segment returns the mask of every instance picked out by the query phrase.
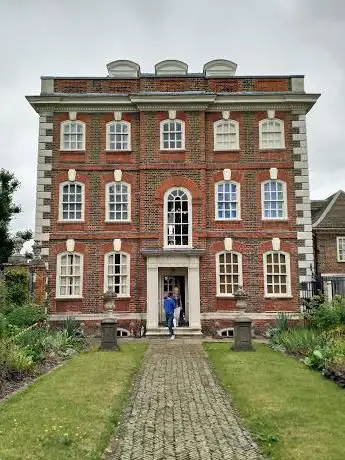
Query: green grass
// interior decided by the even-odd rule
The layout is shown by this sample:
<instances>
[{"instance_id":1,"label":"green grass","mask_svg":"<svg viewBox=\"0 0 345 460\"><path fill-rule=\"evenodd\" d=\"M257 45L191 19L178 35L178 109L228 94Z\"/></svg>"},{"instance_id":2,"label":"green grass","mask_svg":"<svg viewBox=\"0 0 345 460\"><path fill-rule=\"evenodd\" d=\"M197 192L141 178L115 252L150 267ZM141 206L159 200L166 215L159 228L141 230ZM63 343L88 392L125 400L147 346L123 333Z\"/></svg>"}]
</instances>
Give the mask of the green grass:
<instances>
[{"instance_id":1,"label":"green grass","mask_svg":"<svg viewBox=\"0 0 345 460\"><path fill-rule=\"evenodd\" d=\"M15 395L0 405L0 460L44 460L98 460L107 445L118 421L124 404L127 399L134 373L139 367L146 349L145 344L121 344L121 351L111 352L93 351L74 357L62 367L49 374L42 377L25 391Z\"/></svg>"},{"instance_id":2,"label":"green grass","mask_svg":"<svg viewBox=\"0 0 345 460\"><path fill-rule=\"evenodd\" d=\"M238 352L230 351L230 343L205 343L204 346L220 380L233 396L234 402L246 425L257 439L263 452L275 460L341 460L345 458L344 428L345 424L345 391L332 382L323 378L319 373L311 370L295 359L274 351L264 344L255 344L255 352Z\"/></svg>"}]
</instances>

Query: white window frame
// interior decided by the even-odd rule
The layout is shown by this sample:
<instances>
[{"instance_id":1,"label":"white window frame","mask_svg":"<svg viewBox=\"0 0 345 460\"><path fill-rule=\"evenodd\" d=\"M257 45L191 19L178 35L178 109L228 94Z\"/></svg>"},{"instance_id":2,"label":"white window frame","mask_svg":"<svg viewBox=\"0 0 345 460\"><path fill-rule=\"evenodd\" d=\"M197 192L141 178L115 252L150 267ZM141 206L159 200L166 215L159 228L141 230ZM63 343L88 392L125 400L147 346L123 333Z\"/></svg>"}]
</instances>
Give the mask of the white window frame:
<instances>
[{"instance_id":1,"label":"white window frame","mask_svg":"<svg viewBox=\"0 0 345 460\"><path fill-rule=\"evenodd\" d=\"M66 181L64 182L59 184L59 216L58 218L59 222L84 222L85 216L85 184L80 182L76 182ZM67 185L72 185L81 186L81 192L82 198L81 205L81 218L79 219L67 219L63 217L63 188Z\"/></svg>"},{"instance_id":2,"label":"white window frame","mask_svg":"<svg viewBox=\"0 0 345 460\"><path fill-rule=\"evenodd\" d=\"M282 251L268 251L263 254L264 276L264 289L265 297L270 298L291 298L291 273L290 258L290 254L286 252ZM286 293L268 293L267 286L267 275L274 275L273 273L268 274L267 267L267 256L271 254L273 255L276 254L281 255L281 254L285 256L286 273L283 275L286 275ZM279 277L281 274L279 271Z\"/></svg>"},{"instance_id":3,"label":"white window frame","mask_svg":"<svg viewBox=\"0 0 345 460\"><path fill-rule=\"evenodd\" d=\"M345 261L345 236L338 236L336 237L337 247L337 262L344 263ZM342 250L340 250L340 246L342 245L343 246ZM341 253L342 251L342 255Z\"/></svg>"},{"instance_id":4,"label":"white window frame","mask_svg":"<svg viewBox=\"0 0 345 460\"><path fill-rule=\"evenodd\" d=\"M239 122L235 120L225 120L221 119L214 122L214 151L233 151L238 150L240 149L239 144ZM224 145L223 144L219 144L217 140L217 128L222 125L230 125L230 130L231 128L231 124L235 129L235 146L233 147L224 147Z\"/></svg>"},{"instance_id":5,"label":"white window frame","mask_svg":"<svg viewBox=\"0 0 345 460\"><path fill-rule=\"evenodd\" d=\"M123 181L119 182L114 181L106 184L105 193L105 194L106 216L105 221L109 223L126 223L131 222L131 185L128 183ZM109 195L109 190L111 186L115 185L113 186L119 185L123 185L127 186L128 204L128 218L126 219L110 219L110 212L109 208L110 204Z\"/></svg>"},{"instance_id":6,"label":"white window frame","mask_svg":"<svg viewBox=\"0 0 345 460\"><path fill-rule=\"evenodd\" d=\"M181 187L173 187L165 192L164 199L164 223L163 227L164 231L164 248L191 248L192 246L192 196L188 189ZM168 245L168 199L169 195L175 190L180 190L186 194L188 199L188 245Z\"/></svg>"},{"instance_id":7,"label":"white window frame","mask_svg":"<svg viewBox=\"0 0 345 460\"><path fill-rule=\"evenodd\" d=\"M281 180L269 179L270 180L263 181L261 184L261 200L262 220L266 220L270 221L275 220L287 220L288 218L287 196L287 186L286 182ZM283 200L284 198L283 207L283 216L281 217L266 217L265 215L264 202L265 204L264 189L265 184L269 183L273 183L273 182L282 184L283 188ZM277 200L275 201L279 201L281 200Z\"/></svg>"},{"instance_id":8,"label":"white window frame","mask_svg":"<svg viewBox=\"0 0 345 460\"><path fill-rule=\"evenodd\" d=\"M262 150L269 150L284 149L285 147L285 138L284 121L280 119L276 118L271 119L267 118L262 120L259 123L259 149ZM270 122L273 121L279 123L280 127L280 144L281 145L272 147L266 146L263 145L263 133L263 127L266 122Z\"/></svg>"},{"instance_id":9,"label":"white window frame","mask_svg":"<svg viewBox=\"0 0 345 460\"><path fill-rule=\"evenodd\" d=\"M84 258L83 254L76 252L65 252L57 254L56 269L56 298L61 299L81 299L83 296L83 276ZM80 257L80 291L79 295L64 295L60 294L61 282L61 261L62 257L67 256L71 256L71 255ZM69 276L76 277L73 274Z\"/></svg>"},{"instance_id":10,"label":"white window frame","mask_svg":"<svg viewBox=\"0 0 345 460\"><path fill-rule=\"evenodd\" d=\"M62 122L61 121L60 130L60 150L63 151L85 151L86 130L86 125L83 121L77 120L66 120ZM80 126L82 126L82 147L80 148L65 148L64 145L64 132L66 125L76 124Z\"/></svg>"},{"instance_id":11,"label":"white window frame","mask_svg":"<svg viewBox=\"0 0 345 460\"><path fill-rule=\"evenodd\" d=\"M118 292L117 297L122 298L126 298L130 297L130 267L131 269L130 260L130 254L127 253L122 251L119 252L113 251L106 253L104 257L104 293L105 293L109 290L108 281L108 260L109 256L116 255L120 255L121 259L123 255L124 256L126 257L127 273L124 275L121 271L119 274L120 277L124 276L128 277L126 279L126 293L119 293Z\"/></svg>"},{"instance_id":12,"label":"white window frame","mask_svg":"<svg viewBox=\"0 0 345 460\"><path fill-rule=\"evenodd\" d=\"M234 181L220 181L216 183L215 184L215 220L218 221L234 221L241 220L241 213L240 198L241 200L240 193L240 185L238 182ZM232 218L218 217L218 186L222 184L236 185L236 208L237 214L236 218Z\"/></svg>"},{"instance_id":13,"label":"white window frame","mask_svg":"<svg viewBox=\"0 0 345 460\"><path fill-rule=\"evenodd\" d=\"M160 122L160 150L169 151L178 151L185 150L185 122L182 120L178 119L170 120L172 119L167 119ZM165 148L164 145L163 135L164 131L163 130L163 125L167 123L181 123L181 147L177 148Z\"/></svg>"},{"instance_id":14,"label":"white window frame","mask_svg":"<svg viewBox=\"0 0 345 460\"><path fill-rule=\"evenodd\" d=\"M238 257L238 286L243 286L242 260L242 254L236 251L221 251L217 253L216 254L216 281L217 297L234 297L234 293L221 293L220 290L220 260L219 260L221 255L230 254L239 256ZM230 274L226 276L231 276L234 274Z\"/></svg>"},{"instance_id":15,"label":"white window frame","mask_svg":"<svg viewBox=\"0 0 345 460\"><path fill-rule=\"evenodd\" d=\"M107 123L106 126L106 150L109 151L119 152L126 151L130 151L131 149L131 123L121 120L123 121L112 121ZM123 148L119 149L116 148L114 149L110 147L110 135L113 135L117 133L110 133L110 130L111 126L115 126L118 125L127 126L128 132L127 134L128 136L127 148ZM118 133L122 135L124 134L122 133Z\"/></svg>"}]
</instances>

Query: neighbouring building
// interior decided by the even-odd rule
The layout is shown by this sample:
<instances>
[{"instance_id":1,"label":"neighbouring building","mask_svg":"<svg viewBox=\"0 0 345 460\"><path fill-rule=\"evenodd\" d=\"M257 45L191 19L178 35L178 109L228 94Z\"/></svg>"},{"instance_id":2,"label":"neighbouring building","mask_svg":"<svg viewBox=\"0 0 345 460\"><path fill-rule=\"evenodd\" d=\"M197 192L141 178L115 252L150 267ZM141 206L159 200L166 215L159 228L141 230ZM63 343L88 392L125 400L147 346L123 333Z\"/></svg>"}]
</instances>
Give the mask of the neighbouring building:
<instances>
[{"instance_id":1,"label":"neighbouring building","mask_svg":"<svg viewBox=\"0 0 345 460\"><path fill-rule=\"evenodd\" d=\"M316 288L320 288L326 292L325 284L329 280L331 287L331 295L338 294L345 295L345 192L340 190L324 200L313 200L311 203L313 227L314 247Z\"/></svg>"},{"instance_id":2,"label":"neighbouring building","mask_svg":"<svg viewBox=\"0 0 345 460\"><path fill-rule=\"evenodd\" d=\"M247 312L259 332L275 321L278 312L298 312L300 308L300 283L311 280L314 264L306 127L306 115L320 96L304 92L304 76L235 76L237 64L226 60L216 60L206 63L201 73L188 73L187 63L168 59L157 64L153 73L142 73L138 64L121 59L107 65L108 77L41 77L41 95L26 97L40 117L35 240L41 245L41 256L47 264L52 320L59 320L70 312L90 324L99 322L105 316L104 293L110 290L117 294L115 310L120 326L126 331L146 320L147 334L165 334L162 301L165 292L178 286L184 312L185 332L192 335L213 329L224 335L230 333L237 313L235 293L242 286L248 297Z\"/></svg>"}]
</instances>

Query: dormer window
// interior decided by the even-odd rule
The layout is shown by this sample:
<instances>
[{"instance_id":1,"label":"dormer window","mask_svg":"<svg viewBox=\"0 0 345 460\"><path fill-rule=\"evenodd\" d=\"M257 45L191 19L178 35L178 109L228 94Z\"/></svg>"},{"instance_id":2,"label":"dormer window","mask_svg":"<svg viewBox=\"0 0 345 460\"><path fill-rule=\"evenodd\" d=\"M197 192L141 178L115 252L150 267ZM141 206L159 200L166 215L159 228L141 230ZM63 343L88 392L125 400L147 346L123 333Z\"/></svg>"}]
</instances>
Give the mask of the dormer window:
<instances>
[{"instance_id":1,"label":"dormer window","mask_svg":"<svg viewBox=\"0 0 345 460\"><path fill-rule=\"evenodd\" d=\"M181 61L175 60L165 60L160 62L155 65L155 71L156 75L160 76L181 75L186 75L188 71L188 65L185 63Z\"/></svg>"}]
</instances>

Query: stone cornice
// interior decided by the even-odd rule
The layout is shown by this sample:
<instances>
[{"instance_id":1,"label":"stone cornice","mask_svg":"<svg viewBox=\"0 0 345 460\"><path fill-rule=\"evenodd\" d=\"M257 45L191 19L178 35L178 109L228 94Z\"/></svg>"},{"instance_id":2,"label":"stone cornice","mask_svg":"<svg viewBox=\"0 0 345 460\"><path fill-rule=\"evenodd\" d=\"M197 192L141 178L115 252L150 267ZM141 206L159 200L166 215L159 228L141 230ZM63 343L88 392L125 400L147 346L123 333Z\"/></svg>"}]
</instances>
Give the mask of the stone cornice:
<instances>
[{"instance_id":1,"label":"stone cornice","mask_svg":"<svg viewBox=\"0 0 345 460\"><path fill-rule=\"evenodd\" d=\"M87 112L114 111L157 111L173 109L183 110L214 111L230 110L245 111L256 111L269 108L280 110L300 110L308 112L318 98L320 94L307 94L285 93L272 94L262 93L236 93L224 95L208 94L183 94L179 93L173 94L157 94L153 93L133 95L100 94L94 93L77 95L64 93L36 96L27 96L27 100L38 113L43 111L62 112L70 111Z\"/></svg>"}]
</instances>

